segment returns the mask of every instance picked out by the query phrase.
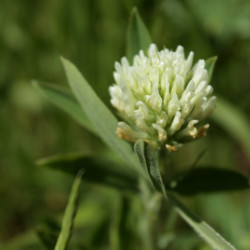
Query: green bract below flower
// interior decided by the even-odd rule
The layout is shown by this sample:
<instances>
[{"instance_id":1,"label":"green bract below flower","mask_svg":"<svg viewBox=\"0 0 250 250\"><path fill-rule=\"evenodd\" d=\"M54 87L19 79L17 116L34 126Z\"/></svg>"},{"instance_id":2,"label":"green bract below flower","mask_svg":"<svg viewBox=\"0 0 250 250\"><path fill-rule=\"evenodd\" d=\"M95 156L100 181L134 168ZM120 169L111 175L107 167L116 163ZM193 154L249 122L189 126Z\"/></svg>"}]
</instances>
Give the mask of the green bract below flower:
<instances>
[{"instance_id":1,"label":"green bract below flower","mask_svg":"<svg viewBox=\"0 0 250 250\"><path fill-rule=\"evenodd\" d=\"M133 59L133 63L131 66L126 57L121 58L121 63L116 62L115 67L114 78L116 83L109 88L112 105L118 110L120 115L124 121L118 123L117 132L120 138L129 141L134 142L138 139L143 139L155 148L160 148L163 144L171 151L175 151L178 144L204 136L209 126L208 124L201 125L201 123L213 110L215 106L215 96L211 96L213 89L208 83L208 73L205 67L205 60L200 60L193 66L193 59L194 53L190 52L187 58L185 58L183 46L178 46L175 52L167 49L158 51L156 44L151 44L146 55L141 51Z\"/></svg>"}]
</instances>

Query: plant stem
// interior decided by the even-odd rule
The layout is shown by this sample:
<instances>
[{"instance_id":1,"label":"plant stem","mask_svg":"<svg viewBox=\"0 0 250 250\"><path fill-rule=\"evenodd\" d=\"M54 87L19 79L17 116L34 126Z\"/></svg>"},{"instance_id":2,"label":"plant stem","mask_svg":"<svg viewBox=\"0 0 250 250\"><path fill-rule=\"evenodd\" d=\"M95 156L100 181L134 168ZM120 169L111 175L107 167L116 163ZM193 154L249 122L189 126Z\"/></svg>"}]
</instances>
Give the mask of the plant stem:
<instances>
[{"instance_id":1,"label":"plant stem","mask_svg":"<svg viewBox=\"0 0 250 250\"><path fill-rule=\"evenodd\" d=\"M144 181L142 181L141 186L142 194L142 198L144 213L144 215L142 219L142 226L141 230L144 247L145 250L153 250L157 249L157 223L158 217L161 205L161 203L162 195L158 192L152 191L152 189L148 187L148 184Z\"/></svg>"}]
</instances>

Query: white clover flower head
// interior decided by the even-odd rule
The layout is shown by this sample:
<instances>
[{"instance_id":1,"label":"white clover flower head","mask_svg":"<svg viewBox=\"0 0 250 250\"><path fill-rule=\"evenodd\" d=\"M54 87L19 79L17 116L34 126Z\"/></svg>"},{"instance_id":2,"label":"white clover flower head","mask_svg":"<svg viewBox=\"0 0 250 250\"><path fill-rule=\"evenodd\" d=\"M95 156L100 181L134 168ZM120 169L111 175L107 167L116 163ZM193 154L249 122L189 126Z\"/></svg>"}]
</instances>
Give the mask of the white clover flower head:
<instances>
[{"instance_id":1,"label":"white clover flower head","mask_svg":"<svg viewBox=\"0 0 250 250\"><path fill-rule=\"evenodd\" d=\"M194 53L191 51L186 59L184 53L184 48L179 45L175 51L165 49L158 51L156 44L150 44L147 55L141 50L138 55L134 56L132 65L130 65L126 57L121 58L121 63L115 62L115 67L114 78L116 83L109 88L111 99L111 104L118 110L120 115L124 121L119 122L117 130L119 137L128 141L134 142L138 139L143 139L157 149L163 145L165 145L169 151L176 151L175 145L204 136L209 126L208 124L201 125L201 123L213 110L215 106L215 96L211 96L213 90L212 86L208 84L208 73L205 67L205 60L199 60L193 67L193 59Z\"/></svg>"}]
</instances>

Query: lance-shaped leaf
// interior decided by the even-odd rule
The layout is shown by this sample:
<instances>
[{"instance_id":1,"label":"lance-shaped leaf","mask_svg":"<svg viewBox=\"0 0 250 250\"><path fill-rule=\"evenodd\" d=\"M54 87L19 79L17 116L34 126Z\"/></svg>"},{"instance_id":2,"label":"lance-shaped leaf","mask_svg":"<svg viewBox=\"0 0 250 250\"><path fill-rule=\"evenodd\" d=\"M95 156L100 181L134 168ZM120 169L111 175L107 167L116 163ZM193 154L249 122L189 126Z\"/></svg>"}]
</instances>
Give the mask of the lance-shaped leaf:
<instances>
[{"instance_id":1,"label":"lance-shaped leaf","mask_svg":"<svg viewBox=\"0 0 250 250\"><path fill-rule=\"evenodd\" d=\"M72 187L68 202L63 219L61 230L61 231L58 238L56 243L55 250L64 250L67 248L71 234L71 233L73 226L74 218L76 213L77 207L77 203L79 195L80 189L81 180L83 172L84 171L80 170L77 175Z\"/></svg>"},{"instance_id":2,"label":"lance-shaped leaf","mask_svg":"<svg viewBox=\"0 0 250 250\"><path fill-rule=\"evenodd\" d=\"M166 194L165 188L163 182L160 171L158 161L158 153L157 151L152 149L151 146L146 143L142 140L138 140L135 144L134 149L135 147L135 151L137 154L144 169L144 170L147 174L148 178L156 189L164 194Z\"/></svg>"},{"instance_id":3,"label":"lance-shaped leaf","mask_svg":"<svg viewBox=\"0 0 250 250\"><path fill-rule=\"evenodd\" d=\"M245 176L237 172L231 170L225 169L216 168L208 167L204 167L200 168L194 168L181 174L177 177L172 179L169 184L168 188L182 195L193 195L201 193L238 190L246 189L250 187L250 180Z\"/></svg>"},{"instance_id":4,"label":"lance-shaped leaf","mask_svg":"<svg viewBox=\"0 0 250 250\"><path fill-rule=\"evenodd\" d=\"M81 125L92 132L95 133L94 129L92 125L88 119L85 113L84 113L76 99L71 92L65 89L65 88L50 84L41 84L37 82L33 81L33 86L38 89L38 91L50 101L58 107L65 111L67 113Z\"/></svg>"},{"instance_id":5,"label":"lance-shaped leaf","mask_svg":"<svg viewBox=\"0 0 250 250\"><path fill-rule=\"evenodd\" d=\"M81 154L71 154L67 155L60 155L47 158L39 160L37 163L40 166L45 166L53 169L57 169L65 172L74 175L82 168L85 172L84 177L85 181L87 181L116 188L120 189L124 189L134 191L138 191L137 185L137 181L136 174L132 172L123 165L106 158L96 155L92 156Z\"/></svg>"},{"instance_id":6,"label":"lance-shaped leaf","mask_svg":"<svg viewBox=\"0 0 250 250\"><path fill-rule=\"evenodd\" d=\"M78 70L72 63L65 59L61 58L68 80L73 92L85 113L90 121L94 127L94 129L107 145L124 158L130 167L134 167L139 173L141 172L140 163L136 155L132 150L129 144L118 137L116 133L116 130L118 122L114 115L110 111L96 94Z\"/></svg>"},{"instance_id":7,"label":"lance-shaped leaf","mask_svg":"<svg viewBox=\"0 0 250 250\"><path fill-rule=\"evenodd\" d=\"M205 240L212 248L212 249L223 250L235 250L237 249L233 246L227 241L217 232L209 225L194 214L190 211L189 211L187 207L173 195L169 193L168 196L169 200L174 206L177 213L195 230L199 236Z\"/></svg>"},{"instance_id":8,"label":"lance-shaped leaf","mask_svg":"<svg viewBox=\"0 0 250 250\"><path fill-rule=\"evenodd\" d=\"M135 54L136 54L141 50L147 50L151 42L151 39L149 33L140 16L138 12L137 8L133 8L131 14L129 22L127 38L127 57L131 63Z\"/></svg>"}]
</instances>

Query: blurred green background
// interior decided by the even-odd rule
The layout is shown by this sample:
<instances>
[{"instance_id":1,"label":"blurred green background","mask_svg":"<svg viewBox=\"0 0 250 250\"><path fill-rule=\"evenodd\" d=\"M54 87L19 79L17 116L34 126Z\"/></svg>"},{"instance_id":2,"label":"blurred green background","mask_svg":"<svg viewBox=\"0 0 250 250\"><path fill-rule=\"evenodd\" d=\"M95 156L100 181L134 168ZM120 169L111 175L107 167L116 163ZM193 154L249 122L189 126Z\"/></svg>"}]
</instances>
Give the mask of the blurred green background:
<instances>
[{"instance_id":1,"label":"blurred green background","mask_svg":"<svg viewBox=\"0 0 250 250\"><path fill-rule=\"evenodd\" d=\"M109 105L108 86L113 83L114 62L126 54L126 32L130 11L136 5L155 43L161 48L166 47L174 49L180 44L184 46L187 54L190 50L195 52L196 59L217 55L218 59L212 81L216 94L225 98L249 119L250 111L250 0L209 0L205 1L193 0L120 0L52 0L0 0L0 7L0 173L0 248L7 249L40 249L36 233L45 221L60 221L66 202L73 178L59 172L35 167L35 161L39 158L59 153L103 151L104 147L101 141L83 129L64 113L45 100L31 85L31 79L68 86L59 58L60 54L71 60L82 72L102 99ZM200 195L188 200L191 207L240 249L250 249L250 191L222 194ZM188 145L175 155L173 161L182 169L191 164L200 152L206 149L206 153L200 161L200 165L230 168L250 176L250 169L246 151L241 142L211 121L208 137ZM95 225L102 221L102 225L109 225L112 218L109 211L116 211L119 197L117 192L105 188L84 184L82 190L81 203L77 221L78 235L85 232L87 242L94 241ZM178 232L188 236L185 244L174 239L169 249L209 249L189 228L182 225ZM99 237L96 249L109 249L108 232ZM101 214L98 210L101 205L104 209ZM107 248L98 248L103 243Z\"/></svg>"}]
</instances>

